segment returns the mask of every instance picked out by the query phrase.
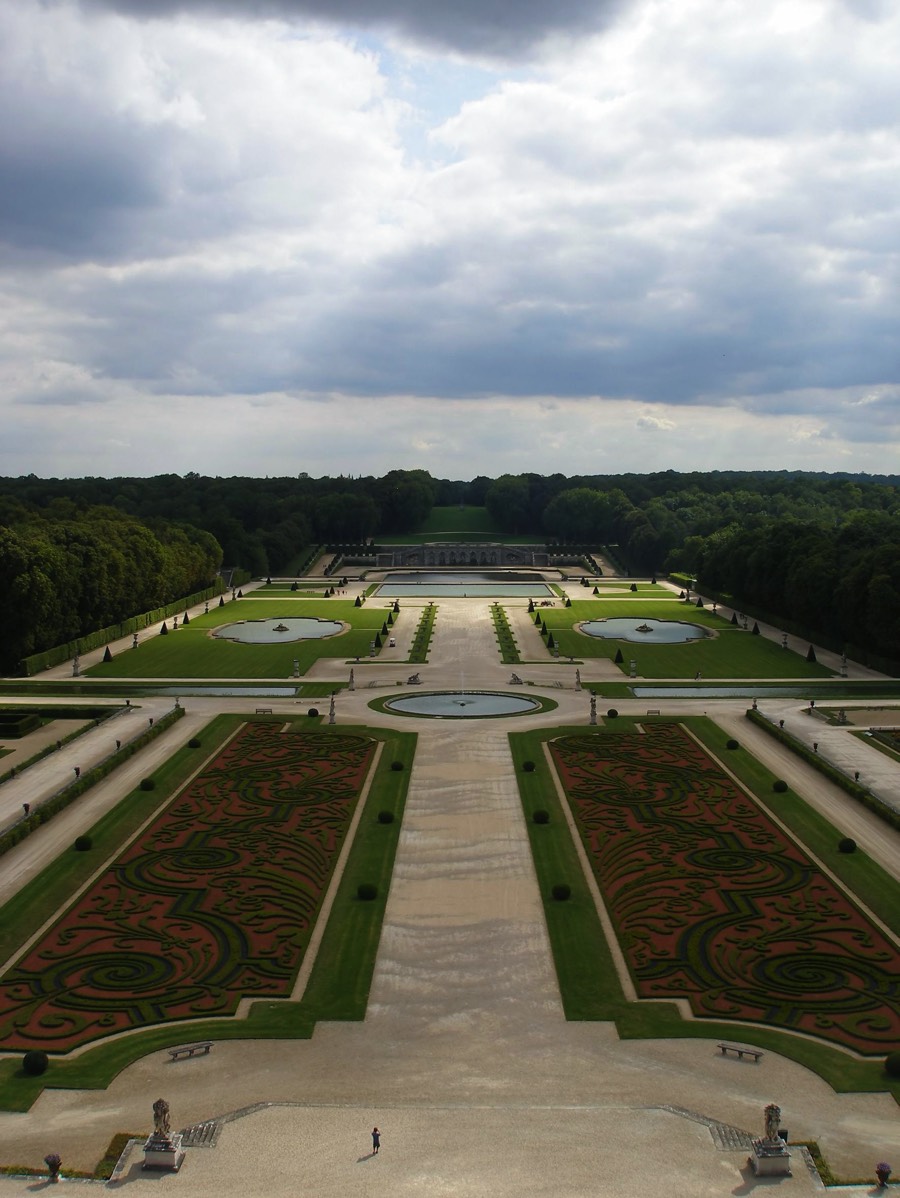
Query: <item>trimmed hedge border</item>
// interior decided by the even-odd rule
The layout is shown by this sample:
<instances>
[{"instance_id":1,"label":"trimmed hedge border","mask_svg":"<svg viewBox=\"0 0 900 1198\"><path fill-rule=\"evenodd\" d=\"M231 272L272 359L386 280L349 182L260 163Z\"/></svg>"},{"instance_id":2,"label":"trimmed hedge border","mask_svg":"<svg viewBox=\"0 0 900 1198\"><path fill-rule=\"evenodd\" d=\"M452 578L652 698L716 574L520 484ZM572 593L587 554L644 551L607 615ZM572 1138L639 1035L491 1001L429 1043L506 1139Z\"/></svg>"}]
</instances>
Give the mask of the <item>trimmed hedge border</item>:
<instances>
[{"instance_id":1,"label":"trimmed hedge border","mask_svg":"<svg viewBox=\"0 0 900 1198\"><path fill-rule=\"evenodd\" d=\"M424 607L416 630L408 660L414 664L422 664L426 662L428 650L432 635L437 612L436 606L432 603Z\"/></svg>"},{"instance_id":2,"label":"trimmed hedge border","mask_svg":"<svg viewBox=\"0 0 900 1198\"><path fill-rule=\"evenodd\" d=\"M76 779L32 811L23 819L0 836L0 857L11 849L34 831L70 805L77 798L112 773L127 760L154 740L184 716L185 710L180 705L154 722L153 726L105 760Z\"/></svg>"},{"instance_id":3,"label":"trimmed hedge border","mask_svg":"<svg viewBox=\"0 0 900 1198\"><path fill-rule=\"evenodd\" d=\"M219 575L213 585L186 597L179 598L164 606L129 618L116 625L91 632L64 644L53 647L22 659L21 664L23 676L30 677L74 657L147 628L159 620L181 614L185 609L224 593L228 589Z\"/></svg>"},{"instance_id":4,"label":"trimmed hedge border","mask_svg":"<svg viewBox=\"0 0 900 1198\"><path fill-rule=\"evenodd\" d=\"M97 726L103 721L121 712L121 707L98 708L90 706L84 709L74 707L66 708L62 707L58 708L50 704L39 709L42 719L48 720L64 718L69 719L80 719L93 721L92 725L82 727L62 738L59 744L67 745ZM51 743L17 766L8 770L0 776L0 785L18 776L30 767L58 750L55 744Z\"/></svg>"},{"instance_id":5,"label":"trimmed hedge border","mask_svg":"<svg viewBox=\"0 0 900 1198\"><path fill-rule=\"evenodd\" d=\"M791 734L774 724L757 710L749 709L745 713L745 717L793 752L797 756L868 809L894 829L900 831L900 815L865 788L838 769Z\"/></svg>"},{"instance_id":6,"label":"trimmed hedge border","mask_svg":"<svg viewBox=\"0 0 900 1198\"><path fill-rule=\"evenodd\" d=\"M500 604L495 602L491 607L491 615L502 663L507 664L521 664L521 659L515 639L504 608Z\"/></svg>"}]
</instances>

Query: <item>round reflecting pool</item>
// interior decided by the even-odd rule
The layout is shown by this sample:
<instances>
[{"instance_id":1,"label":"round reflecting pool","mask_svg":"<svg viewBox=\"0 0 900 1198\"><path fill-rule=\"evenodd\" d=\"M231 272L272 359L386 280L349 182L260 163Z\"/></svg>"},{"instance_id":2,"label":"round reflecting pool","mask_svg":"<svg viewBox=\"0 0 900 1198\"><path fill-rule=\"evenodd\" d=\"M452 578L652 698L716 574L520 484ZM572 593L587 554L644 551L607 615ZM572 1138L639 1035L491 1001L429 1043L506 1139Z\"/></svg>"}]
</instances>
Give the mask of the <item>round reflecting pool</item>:
<instances>
[{"instance_id":1,"label":"round reflecting pool","mask_svg":"<svg viewBox=\"0 0 900 1198\"><path fill-rule=\"evenodd\" d=\"M476 718L510 716L534 712L545 708L545 702L538 698L503 693L458 691L454 692L435 692L405 695L383 701L384 709L398 714L428 716L442 718Z\"/></svg>"},{"instance_id":2,"label":"round reflecting pool","mask_svg":"<svg viewBox=\"0 0 900 1198\"><path fill-rule=\"evenodd\" d=\"M320 639L341 633L343 625L340 621L326 620L305 617L301 618L286 617L263 620L240 621L222 626L213 630L213 636L218 639L226 639L248 644L269 644L282 642L286 643L310 639Z\"/></svg>"},{"instance_id":3,"label":"round reflecting pool","mask_svg":"<svg viewBox=\"0 0 900 1198\"><path fill-rule=\"evenodd\" d=\"M636 618L620 617L585 622L579 625L579 630L589 636L604 639L614 639L637 643L666 644L683 643L705 638L711 634L708 630L698 625L676 621L668 621Z\"/></svg>"}]
</instances>

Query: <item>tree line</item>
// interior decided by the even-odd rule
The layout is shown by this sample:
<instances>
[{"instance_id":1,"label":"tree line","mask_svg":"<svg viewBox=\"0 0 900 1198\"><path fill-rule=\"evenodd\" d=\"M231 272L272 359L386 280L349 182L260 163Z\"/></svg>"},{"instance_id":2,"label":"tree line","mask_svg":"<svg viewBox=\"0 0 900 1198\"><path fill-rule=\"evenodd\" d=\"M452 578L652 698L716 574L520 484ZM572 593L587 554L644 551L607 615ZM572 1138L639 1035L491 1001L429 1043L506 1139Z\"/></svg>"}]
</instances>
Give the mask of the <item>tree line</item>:
<instances>
[{"instance_id":1,"label":"tree line","mask_svg":"<svg viewBox=\"0 0 900 1198\"><path fill-rule=\"evenodd\" d=\"M23 658L166 604L211 585L221 564L221 549L212 534L190 526L155 520L146 523L105 507L77 510L51 505L44 511L21 512L12 523L0 523L0 671L14 673Z\"/></svg>"},{"instance_id":2,"label":"tree line","mask_svg":"<svg viewBox=\"0 0 900 1198\"><path fill-rule=\"evenodd\" d=\"M205 586L221 560L258 576L291 571L304 551L317 544L356 545L422 529L433 507L463 504L486 507L500 533L532 535L536 541L592 550L610 544L631 573L685 572L698 578L700 586L851 645L867 640L889 656L900 656L900 496L900 477L780 471L725 471L571 476L528 473L462 480L436 479L424 470L393 470L382 476L231 478L171 474L145 478L40 479L33 475L0 480L0 563L5 581L6 631L16 627L18 656L121 619Z\"/></svg>"}]
</instances>

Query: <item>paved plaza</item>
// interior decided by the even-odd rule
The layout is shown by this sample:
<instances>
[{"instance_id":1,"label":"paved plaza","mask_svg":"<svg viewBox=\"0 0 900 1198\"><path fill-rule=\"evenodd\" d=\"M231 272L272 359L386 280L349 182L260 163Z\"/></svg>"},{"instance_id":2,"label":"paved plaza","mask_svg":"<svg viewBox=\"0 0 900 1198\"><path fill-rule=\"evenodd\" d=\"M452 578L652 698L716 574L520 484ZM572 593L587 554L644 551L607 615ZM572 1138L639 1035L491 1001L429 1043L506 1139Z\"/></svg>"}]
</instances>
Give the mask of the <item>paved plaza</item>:
<instances>
[{"instance_id":1,"label":"paved plaza","mask_svg":"<svg viewBox=\"0 0 900 1198\"><path fill-rule=\"evenodd\" d=\"M875 1161L900 1157L900 1110L888 1094L838 1094L807 1069L768 1050L758 1063L721 1056L716 1040L620 1041L612 1024L565 1022L507 741L509 730L589 722L589 697L575 686L575 665L551 659L546 664L515 666L525 682L560 705L552 713L498 720L401 720L419 739L367 1014L361 1023L320 1023L310 1041L221 1041L205 1056L172 1062L164 1051L150 1054L123 1071L106 1091L46 1090L27 1114L0 1113L0 1162L39 1166L47 1151L60 1152L64 1168L91 1169L116 1132L149 1133L154 1099L168 1099L174 1128L210 1123L215 1146L192 1147L178 1176L142 1174L136 1152L115 1186L135 1195L177 1193L185 1198L411 1196L602 1198L633 1193L670 1198L741 1195L773 1189L788 1198L820 1189L797 1152L792 1178L758 1180L747 1168L748 1134L761 1135L764 1105L779 1102L792 1140L816 1140L838 1175L872 1179ZM185 698L186 719L0 861L0 901L8 897L216 712L254 710L245 699ZM900 870L900 837L744 720L745 699L663 701L663 714L707 712L894 875ZM442 599L428 664L419 668L423 688L507 688L511 671L498 658L488 600ZM861 768L878 788L900 796L900 769L843 729L810 718L801 700L781 699L760 706L844 768ZM397 648L355 667L356 689L336 697L336 723L395 725L400 717L373 712L368 702L404 683L412 668L402 663L415 627L414 601L402 601L412 617L397 622ZM103 725L0 790L0 826L20 812L24 794L50 793L61 777L105 754L114 731ZM151 698L114 720L120 729L160 716L172 699ZM45 1184L38 1179L3 1178L0 1196L32 1194ZM324 659L308 677L345 682L348 666ZM582 681L622 676L608 662L581 663ZM524 604L506 603L520 645L528 631ZM622 713L645 713L647 702L616 701ZM382 1150L372 1157L370 1131L382 1129ZM275 699L273 710L296 713L297 702ZM752 1045L753 1028L743 1027L734 1039ZM183 1027L173 1028L172 1044L191 1039Z\"/></svg>"}]
</instances>

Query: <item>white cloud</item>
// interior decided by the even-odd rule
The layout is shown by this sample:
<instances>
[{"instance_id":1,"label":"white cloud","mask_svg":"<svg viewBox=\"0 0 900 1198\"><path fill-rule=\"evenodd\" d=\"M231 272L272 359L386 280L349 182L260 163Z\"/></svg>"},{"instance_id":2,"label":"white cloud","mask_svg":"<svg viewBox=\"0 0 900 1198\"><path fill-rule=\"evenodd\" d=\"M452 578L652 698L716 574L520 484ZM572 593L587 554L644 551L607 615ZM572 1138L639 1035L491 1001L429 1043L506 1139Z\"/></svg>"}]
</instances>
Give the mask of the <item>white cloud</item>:
<instances>
[{"instance_id":1,"label":"white cloud","mask_svg":"<svg viewBox=\"0 0 900 1198\"><path fill-rule=\"evenodd\" d=\"M16 474L53 451L85 461L101 442L112 459L139 445L149 473L190 452L165 430L166 412L228 410L230 422L206 441L207 470L254 447L258 472L276 472L286 430L303 452L371 471L352 456L387 453L384 466L427 464L439 474L545 468L585 459L584 428L593 428L609 471L640 441L642 459L626 468L705 467L726 454L730 465L846 465L846 455L892 470L900 426L896 353L900 227L897 201L900 13L874 4L693 0L674 6L651 0L613 8L528 6L519 40L541 54L494 73L435 65L436 93L427 95L427 42L464 46L443 9L384 2L366 10L396 32L385 45L333 25L338 13L363 21L354 7L332 8L328 27L317 4L271 4L281 19L242 20L235 6L194 4L147 21L130 17L147 6L125 2L89 8L27 1L0 6L5 62L0 101L18 117L0 130L0 167L9 183L0 202L0 402L16 428ZM53 407L79 406L79 430L61 443L45 422ZM149 441L132 430L145 409L163 413L160 434ZM545 40L596 20L604 32L564 45ZM115 441L99 430L108 419L117 424Z\"/></svg>"}]
</instances>

